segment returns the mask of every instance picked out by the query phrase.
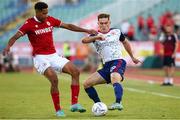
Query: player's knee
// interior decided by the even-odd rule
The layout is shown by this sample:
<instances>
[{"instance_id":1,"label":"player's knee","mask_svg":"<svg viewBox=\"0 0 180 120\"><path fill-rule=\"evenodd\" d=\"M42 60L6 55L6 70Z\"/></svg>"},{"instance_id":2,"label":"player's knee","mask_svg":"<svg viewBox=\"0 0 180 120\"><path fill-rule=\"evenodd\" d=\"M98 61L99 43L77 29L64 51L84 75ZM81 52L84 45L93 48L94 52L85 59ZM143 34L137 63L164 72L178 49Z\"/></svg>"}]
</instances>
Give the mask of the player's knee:
<instances>
[{"instance_id":1,"label":"player's knee","mask_svg":"<svg viewBox=\"0 0 180 120\"><path fill-rule=\"evenodd\" d=\"M50 73L46 76L50 79L52 79L56 78L56 74L55 74L51 72L52 73Z\"/></svg>"},{"instance_id":2,"label":"player's knee","mask_svg":"<svg viewBox=\"0 0 180 120\"><path fill-rule=\"evenodd\" d=\"M94 85L87 81L84 81L83 84L84 89L88 88L92 86Z\"/></svg>"},{"instance_id":3,"label":"player's knee","mask_svg":"<svg viewBox=\"0 0 180 120\"><path fill-rule=\"evenodd\" d=\"M118 74L114 73L116 74L111 74L111 81L112 85L114 83L120 82L122 80L122 76L119 74Z\"/></svg>"},{"instance_id":4,"label":"player's knee","mask_svg":"<svg viewBox=\"0 0 180 120\"><path fill-rule=\"evenodd\" d=\"M50 68L49 68L45 70L44 74L47 78L51 78L56 77L56 75L55 71Z\"/></svg>"},{"instance_id":5,"label":"player's knee","mask_svg":"<svg viewBox=\"0 0 180 120\"><path fill-rule=\"evenodd\" d=\"M84 89L88 88L88 83L85 81L84 80L83 85Z\"/></svg>"},{"instance_id":6,"label":"player's knee","mask_svg":"<svg viewBox=\"0 0 180 120\"><path fill-rule=\"evenodd\" d=\"M114 83L121 82L122 78L121 76L120 78L116 79L118 78L111 79L111 83L113 84Z\"/></svg>"},{"instance_id":7,"label":"player's knee","mask_svg":"<svg viewBox=\"0 0 180 120\"><path fill-rule=\"evenodd\" d=\"M75 69L74 71L73 69L72 76L73 77L79 77L80 73L81 72L77 69Z\"/></svg>"},{"instance_id":8,"label":"player's knee","mask_svg":"<svg viewBox=\"0 0 180 120\"><path fill-rule=\"evenodd\" d=\"M58 85L58 80L52 80L51 83L52 87L57 87Z\"/></svg>"}]
</instances>

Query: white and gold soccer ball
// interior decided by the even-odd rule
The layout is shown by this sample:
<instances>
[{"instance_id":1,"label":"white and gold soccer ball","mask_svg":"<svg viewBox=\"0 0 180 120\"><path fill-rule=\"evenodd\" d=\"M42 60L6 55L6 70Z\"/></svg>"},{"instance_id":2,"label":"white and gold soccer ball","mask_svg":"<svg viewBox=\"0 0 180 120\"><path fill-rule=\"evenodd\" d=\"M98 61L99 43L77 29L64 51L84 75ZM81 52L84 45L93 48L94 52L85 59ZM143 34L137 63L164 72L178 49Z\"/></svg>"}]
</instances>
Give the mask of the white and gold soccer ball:
<instances>
[{"instance_id":1,"label":"white and gold soccer ball","mask_svg":"<svg viewBox=\"0 0 180 120\"><path fill-rule=\"evenodd\" d=\"M102 102L99 102L95 103L92 107L92 113L96 116L104 116L107 112L108 110L106 104L105 104Z\"/></svg>"}]
</instances>

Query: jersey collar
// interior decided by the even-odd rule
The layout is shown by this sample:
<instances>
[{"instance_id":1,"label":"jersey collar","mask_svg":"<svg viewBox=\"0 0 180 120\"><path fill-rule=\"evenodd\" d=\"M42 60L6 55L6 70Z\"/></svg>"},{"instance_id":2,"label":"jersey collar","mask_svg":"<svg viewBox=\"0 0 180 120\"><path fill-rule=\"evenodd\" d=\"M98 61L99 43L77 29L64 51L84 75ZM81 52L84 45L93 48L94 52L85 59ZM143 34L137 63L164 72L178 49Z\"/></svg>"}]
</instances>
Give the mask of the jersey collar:
<instances>
[{"instance_id":1,"label":"jersey collar","mask_svg":"<svg viewBox=\"0 0 180 120\"><path fill-rule=\"evenodd\" d=\"M34 16L35 21L39 22L40 23L42 22L38 20L36 16Z\"/></svg>"},{"instance_id":2,"label":"jersey collar","mask_svg":"<svg viewBox=\"0 0 180 120\"><path fill-rule=\"evenodd\" d=\"M99 30L97 31L100 33L105 34L109 33L110 29L109 28L108 32L106 32L104 33Z\"/></svg>"}]
</instances>

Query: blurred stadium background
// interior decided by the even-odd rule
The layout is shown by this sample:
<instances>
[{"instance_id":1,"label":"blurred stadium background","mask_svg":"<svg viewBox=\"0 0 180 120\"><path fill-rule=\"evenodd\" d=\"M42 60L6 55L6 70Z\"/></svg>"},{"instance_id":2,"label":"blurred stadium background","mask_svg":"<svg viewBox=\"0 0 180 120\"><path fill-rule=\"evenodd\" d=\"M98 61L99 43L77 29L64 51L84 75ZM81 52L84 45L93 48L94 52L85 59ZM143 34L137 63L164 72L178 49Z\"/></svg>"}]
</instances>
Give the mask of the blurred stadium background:
<instances>
[{"instance_id":1,"label":"blurred stadium background","mask_svg":"<svg viewBox=\"0 0 180 120\"><path fill-rule=\"evenodd\" d=\"M162 67L162 62L153 62L157 60L161 60L162 50L162 45L158 42L158 38L161 32L161 26L163 26L164 22L168 20L172 22L178 29L175 30L180 37L179 27L180 19L180 5L178 0L114 0L41 0L49 4L49 15L56 17L67 23L73 23L82 27L89 28L97 28L97 21L96 17L98 13L105 12L111 14L112 27L120 28L127 36L131 41L132 45L135 55L139 57L142 61L146 60L142 66L143 68L150 67L156 68ZM66 30L60 29L54 29L54 37L55 45L59 54L63 54L65 56L70 56L69 58L78 66L83 70L89 67L94 66L99 63L96 53L92 50L93 46L87 46L81 44L81 39L85 34L72 32ZM7 43L9 38L13 35L24 22L27 18L34 15L33 5L39 0L7 0L5 1L1 1L0 6L1 11L0 18L0 50L1 52ZM20 38L11 50L15 60L15 64L18 64L22 68L32 67L32 61L31 52L32 50L29 44L27 36ZM127 61L129 66L133 66L132 62L125 51L123 51L123 55ZM177 55L176 63L179 68L180 65L180 50L179 48ZM92 68L92 70L96 68Z\"/></svg>"},{"instance_id":2,"label":"blurred stadium background","mask_svg":"<svg viewBox=\"0 0 180 120\"><path fill-rule=\"evenodd\" d=\"M104 12L111 14L111 27L120 28L130 40L135 55L143 61L143 65L134 65L123 48L123 56L126 60L128 64L126 75L128 80L124 82L125 90L124 102L126 107L125 111L119 113L118 111L110 113L106 118L113 119L126 118L157 119L179 119L180 93L179 95L180 73L180 46L178 49L176 61L177 68L175 75L175 86L171 88L164 88L160 87L159 82L162 82L164 74L162 70L162 59L163 50L158 38L161 32L161 28L166 20L175 26L175 31L180 39L180 0L40 0L49 4L49 15L53 16L60 19L66 23L72 23L87 28L97 28L97 14ZM20 38L14 45L11 50L11 54L5 57L1 54L9 39L18 29L24 22L28 18L34 16L34 12L33 5L39 0L0 0L0 69L0 96L0 119L9 118L37 118L41 119L46 118L54 118L52 105L48 103L51 101L48 96L49 86L48 81L42 80L43 78L35 72L29 72L30 71L34 71L31 54L32 50L28 40L27 36ZM54 29L54 39L57 52L70 59L82 72L81 77L81 82L90 74L83 71L94 72L101 65L98 56L94 50L92 45L85 45L81 43L81 38L87 34L77 33L61 29ZM82 88L80 100L88 110L88 111L80 117L79 114L73 114L69 112L68 106L70 97L66 94L62 95L62 103L65 107L64 108L68 115L67 119L88 119L93 117L89 115L92 103L85 93ZM105 103L111 103L113 98L107 96L113 94L112 88L105 86L98 88ZM70 93L69 88L70 81L65 80L70 78L67 76L62 75L60 78L60 84L61 91L65 91ZM11 72L13 71L23 71L13 74L7 74L4 72ZM106 96L102 93L108 89ZM146 80L146 82L139 81L137 80ZM159 83L154 85L154 81ZM40 108L42 110L36 110ZM101 119L107 119L102 117Z\"/></svg>"},{"instance_id":3,"label":"blurred stadium background","mask_svg":"<svg viewBox=\"0 0 180 120\"><path fill-rule=\"evenodd\" d=\"M175 26L178 26L177 32L180 37L179 27L180 5L178 0L114 0L41 0L49 4L49 15L56 17L67 23L73 23L82 27L89 28L97 28L97 21L96 17L98 13L105 12L111 14L112 27L120 28L127 36L132 42L132 46L134 50L135 55L139 57L143 61L147 61L142 65L144 68L149 67L153 67L157 68L162 67L162 62L155 63L156 60L162 60L159 58L162 54L162 47L158 41L158 38L161 31L161 27L164 21L168 20L172 21ZM95 67L99 62L96 53L92 50L93 46L82 45L80 40L85 34L72 32L66 30L60 29L54 29L54 37L55 45L59 54L63 54L65 56L70 56L71 61L72 61L83 70L86 69L91 68L91 70L96 69ZM0 50L1 52L7 43L9 38L13 35L24 22L27 18L34 15L33 5L39 0L7 0L5 1L1 1L0 6L1 11L0 18ZM15 64L17 64L22 68L32 67L31 48L28 41L27 36L20 38L12 49L12 53L15 60ZM128 66L133 66L130 59L125 51L123 51L123 55L128 62ZM178 50L176 62L177 66L180 66L180 50Z\"/></svg>"}]
</instances>

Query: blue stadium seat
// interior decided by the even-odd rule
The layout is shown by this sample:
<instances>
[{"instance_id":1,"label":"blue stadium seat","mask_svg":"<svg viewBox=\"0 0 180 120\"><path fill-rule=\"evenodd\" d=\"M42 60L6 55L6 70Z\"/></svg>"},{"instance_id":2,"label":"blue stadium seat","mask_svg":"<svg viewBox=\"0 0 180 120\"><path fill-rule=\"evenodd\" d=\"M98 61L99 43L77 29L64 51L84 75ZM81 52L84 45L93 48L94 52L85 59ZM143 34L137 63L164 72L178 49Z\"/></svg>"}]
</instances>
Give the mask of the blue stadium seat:
<instances>
[{"instance_id":1,"label":"blue stadium seat","mask_svg":"<svg viewBox=\"0 0 180 120\"><path fill-rule=\"evenodd\" d=\"M74 20L79 20L79 19L84 17L92 12L96 11L107 5L116 1L117 0L103 0L103 3L102 0L81 0L81 2L79 4L75 5L69 5L59 6L61 5L56 6L51 9L50 8L49 14L55 17L62 19L62 21L69 22L76 21Z\"/></svg>"},{"instance_id":2,"label":"blue stadium seat","mask_svg":"<svg viewBox=\"0 0 180 120\"><path fill-rule=\"evenodd\" d=\"M0 8L1 12L0 17L0 26L2 26L12 21L18 16L25 12L30 6L30 5L25 3L21 0L7 0L3 1L0 1Z\"/></svg>"},{"instance_id":3,"label":"blue stadium seat","mask_svg":"<svg viewBox=\"0 0 180 120\"><path fill-rule=\"evenodd\" d=\"M72 22L84 17L92 12L96 11L107 5L116 1L117 0L103 0L103 3L102 0L80 0L80 3L76 5L69 5L69 4L62 6L55 6L49 10L49 15L59 18L63 21L66 22ZM11 21L17 16L21 13L20 12L24 11L30 6L24 6L18 7L20 8L15 7L17 3L15 3L19 0L14 0L13 4L12 2L11 4L12 0L5 0L7 1L0 2L0 10L2 10L2 14L0 14L0 25L6 24L7 23ZM20 23L17 27L9 31L2 36L0 36L0 39L4 39L7 43L9 37L10 38L13 35L20 26ZM17 41L27 41L27 37L19 38L21 39ZM6 39L3 38L5 35ZM6 9L4 8L7 7Z\"/></svg>"}]
</instances>

